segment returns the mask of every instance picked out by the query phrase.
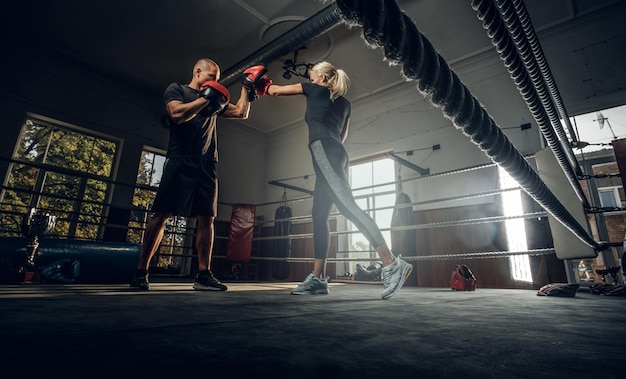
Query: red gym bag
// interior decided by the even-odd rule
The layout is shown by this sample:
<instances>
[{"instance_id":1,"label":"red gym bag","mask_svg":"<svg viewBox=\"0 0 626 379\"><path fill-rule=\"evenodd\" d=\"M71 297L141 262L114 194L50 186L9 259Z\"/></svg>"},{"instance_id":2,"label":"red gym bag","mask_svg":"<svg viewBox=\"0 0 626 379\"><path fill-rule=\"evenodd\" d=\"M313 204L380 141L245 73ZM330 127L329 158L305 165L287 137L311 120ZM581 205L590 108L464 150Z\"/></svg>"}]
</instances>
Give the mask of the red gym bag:
<instances>
[{"instance_id":1,"label":"red gym bag","mask_svg":"<svg viewBox=\"0 0 626 379\"><path fill-rule=\"evenodd\" d=\"M450 281L450 286L453 291L474 291L476 287L476 279L470 269L465 265L456 265L452 273Z\"/></svg>"}]
</instances>

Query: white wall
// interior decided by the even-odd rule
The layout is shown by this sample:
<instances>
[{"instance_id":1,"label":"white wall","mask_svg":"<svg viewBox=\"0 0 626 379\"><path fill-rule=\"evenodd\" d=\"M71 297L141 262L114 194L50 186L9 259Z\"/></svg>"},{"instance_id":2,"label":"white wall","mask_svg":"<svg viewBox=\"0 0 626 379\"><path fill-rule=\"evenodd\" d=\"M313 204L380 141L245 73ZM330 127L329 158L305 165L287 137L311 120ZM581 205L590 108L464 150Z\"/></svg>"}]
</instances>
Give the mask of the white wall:
<instances>
[{"instance_id":1,"label":"white wall","mask_svg":"<svg viewBox=\"0 0 626 379\"><path fill-rule=\"evenodd\" d=\"M218 134L219 156L218 172L219 184L219 202L232 204L236 203L257 204L265 202L264 184L266 180L266 137L261 133L246 127L241 126L236 120L230 120L218 119ZM220 205L218 209L218 219L230 219L231 207ZM257 211L257 215L262 214Z\"/></svg>"}]
</instances>

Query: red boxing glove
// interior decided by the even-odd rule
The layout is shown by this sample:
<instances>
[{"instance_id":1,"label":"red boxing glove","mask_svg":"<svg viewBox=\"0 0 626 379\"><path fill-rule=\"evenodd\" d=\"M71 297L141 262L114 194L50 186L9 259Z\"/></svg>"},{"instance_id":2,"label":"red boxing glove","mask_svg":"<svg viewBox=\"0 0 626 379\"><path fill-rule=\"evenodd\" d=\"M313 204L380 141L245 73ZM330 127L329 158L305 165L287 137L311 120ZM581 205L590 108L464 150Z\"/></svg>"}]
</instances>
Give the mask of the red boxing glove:
<instances>
[{"instance_id":1,"label":"red boxing glove","mask_svg":"<svg viewBox=\"0 0 626 379\"><path fill-rule=\"evenodd\" d=\"M198 97L203 97L209 100L209 104L202 110L202 114L208 117L225 109L230 100L230 95L226 87L215 81L206 81L201 85L198 93Z\"/></svg>"},{"instance_id":2,"label":"red boxing glove","mask_svg":"<svg viewBox=\"0 0 626 379\"><path fill-rule=\"evenodd\" d=\"M260 96L266 95L270 86L274 83L273 82L269 75L265 75L259 79L257 84L256 87L256 93Z\"/></svg>"}]
</instances>

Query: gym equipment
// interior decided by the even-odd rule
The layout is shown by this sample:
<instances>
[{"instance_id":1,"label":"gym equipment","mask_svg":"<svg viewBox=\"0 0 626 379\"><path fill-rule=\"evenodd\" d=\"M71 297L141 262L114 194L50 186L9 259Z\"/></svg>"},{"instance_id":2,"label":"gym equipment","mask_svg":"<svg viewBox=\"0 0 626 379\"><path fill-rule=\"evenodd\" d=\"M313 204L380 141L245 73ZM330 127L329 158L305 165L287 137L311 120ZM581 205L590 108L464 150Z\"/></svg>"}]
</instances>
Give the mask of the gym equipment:
<instances>
[{"instance_id":1,"label":"gym equipment","mask_svg":"<svg viewBox=\"0 0 626 379\"><path fill-rule=\"evenodd\" d=\"M227 260L233 263L249 263L251 254L254 229L256 206L249 204L233 204L232 208L231 217L226 256Z\"/></svg>"},{"instance_id":2,"label":"gym equipment","mask_svg":"<svg viewBox=\"0 0 626 379\"><path fill-rule=\"evenodd\" d=\"M138 261L141 245L133 243L59 239L48 238L40 241L36 253L35 260L38 269L45 269L47 265L56 264L65 266L60 268L74 273L78 262L80 268L80 272L74 283L128 283L134 272ZM0 282L4 283L16 281L19 276L17 270L19 266L18 262L22 262L27 251L26 245L30 239L14 237L0 237Z\"/></svg>"},{"instance_id":3,"label":"gym equipment","mask_svg":"<svg viewBox=\"0 0 626 379\"><path fill-rule=\"evenodd\" d=\"M474 291L476 288L476 279L470 269L465 265L456 265L453 271L450 281L450 286L453 291Z\"/></svg>"}]
</instances>

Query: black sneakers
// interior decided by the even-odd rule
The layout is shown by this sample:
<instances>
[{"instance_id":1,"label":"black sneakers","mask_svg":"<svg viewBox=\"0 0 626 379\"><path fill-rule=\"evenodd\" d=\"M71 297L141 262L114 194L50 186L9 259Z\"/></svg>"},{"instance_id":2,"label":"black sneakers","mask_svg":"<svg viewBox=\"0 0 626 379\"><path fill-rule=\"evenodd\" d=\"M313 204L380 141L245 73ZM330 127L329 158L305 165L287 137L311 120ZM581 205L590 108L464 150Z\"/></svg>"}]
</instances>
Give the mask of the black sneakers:
<instances>
[{"instance_id":1,"label":"black sneakers","mask_svg":"<svg viewBox=\"0 0 626 379\"><path fill-rule=\"evenodd\" d=\"M227 286L223 284L217 279L213 275L211 271L207 270L205 271L199 271L196 275L193 287L194 290L207 291L227 291Z\"/></svg>"},{"instance_id":2,"label":"black sneakers","mask_svg":"<svg viewBox=\"0 0 626 379\"><path fill-rule=\"evenodd\" d=\"M226 291L227 287L214 277L211 271L201 271L196 274L195 280L193 286L193 290L210 291ZM148 291L150 286L147 272L140 272L139 269L130 282L130 289Z\"/></svg>"},{"instance_id":3,"label":"black sneakers","mask_svg":"<svg viewBox=\"0 0 626 379\"><path fill-rule=\"evenodd\" d=\"M130 289L140 290L144 290L145 291L149 290L149 286L148 273L146 272L140 272L138 271L132 279L130 283Z\"/></svg>"}]
</instances>

